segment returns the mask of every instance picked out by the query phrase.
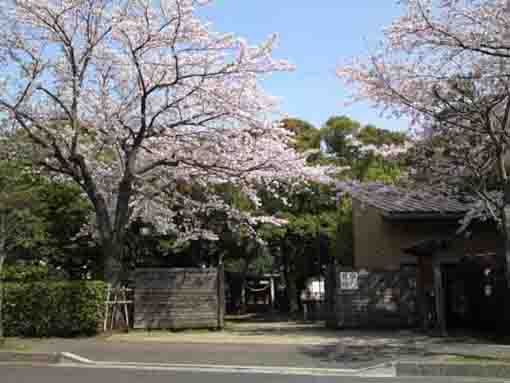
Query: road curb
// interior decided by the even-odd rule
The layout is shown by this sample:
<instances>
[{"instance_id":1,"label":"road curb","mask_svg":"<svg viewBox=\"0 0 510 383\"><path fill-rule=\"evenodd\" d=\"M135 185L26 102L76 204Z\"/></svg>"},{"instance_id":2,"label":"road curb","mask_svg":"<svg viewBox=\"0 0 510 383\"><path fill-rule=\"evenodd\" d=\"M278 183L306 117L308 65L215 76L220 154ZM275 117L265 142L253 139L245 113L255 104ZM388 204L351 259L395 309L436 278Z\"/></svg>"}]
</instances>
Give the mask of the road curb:
<instances>
[{"instance_id":1,"label":"road curb","mask_svg":"<svg viewBox=\"0 0 510 383\"><path fill-rule=\"evenodd\" d=\"M69 352L61 352L60 357L61 366L68 364L76 367L91 368L107 368L123 369L176 371L232 373L253 374L290 375L317 376L395 376L393 366L387 363L361 369L310 368L283 366L258 366L236 365L203 364L169 363L144 363L112 361L94 361Z\"/></svg>"},{"instance_id":2,"label":"road curb","mask_svg":"<svg viewBox=\"0 0 510 383\"><path fill-rule=\"evenodd\" d=\"M81 364L92 365L99 363L91 360L69 352L60 352L59 354L61 363L62 362L69 362Z\"/></svg>"},{"instance_id":3,"label":"road curb","mask_svg":"<svg viewBox=\"0 0 510 383\"><path fill-rule=\"evenodd\" d=\"M341 369L335 368L313 367L267 366L231 365L209 364L163 363L146 363L111 361L101 361L91 360L81 356L68 352L42 353L4 352L0 352L0 364L4 363L9 364L40 364L66 366L88 368L150 370L173 371L200 372L207 372L253 374L286 375L317 376L371 376L375 377L382 376L386 377L395 376L395 371L391 363L385 363L364 368L358 369Z\"/></svg>"},{"instance_id":4,"label":"road curb","mask_svg":"<svg viewBox=\"0 0 510 383\"><path fill-rule=\"evenodd\" d=\"M59 363L61 358L60 353L40 353L20 352L4 351L0 351L0 363L30 363L51 364L55 364Z\"/></svg>"},{"instance_id":5,"label":"road curb","mask_svg":"<svg viewBox=\"0 0 510 383\"><path fill-rule=\"evenodd\" d=\"M462 363L432 363L410 362L407 361L403 362L396 362L395 364L396 376L446 376L469 377L492 378L510 378L510 364L484 364Z\"/></svg>"},{"instance_id":6,"label":"road curb","mask_svg":"<svg viewBox=\"0 0 510 383\"><path fill-rule=\"evenodd\" d=\"M356 374L357 370L341 369L313 368L279 367L247 366L203 364L144 363L124 362L102 362L92 361L84 362L67 358L67 362L71 362L75 367L96 368L103 368L147 370L159 370L199 372L241 373L252 374L288 375L321 376L351 376Z\"/></svg>"}]
</instances>

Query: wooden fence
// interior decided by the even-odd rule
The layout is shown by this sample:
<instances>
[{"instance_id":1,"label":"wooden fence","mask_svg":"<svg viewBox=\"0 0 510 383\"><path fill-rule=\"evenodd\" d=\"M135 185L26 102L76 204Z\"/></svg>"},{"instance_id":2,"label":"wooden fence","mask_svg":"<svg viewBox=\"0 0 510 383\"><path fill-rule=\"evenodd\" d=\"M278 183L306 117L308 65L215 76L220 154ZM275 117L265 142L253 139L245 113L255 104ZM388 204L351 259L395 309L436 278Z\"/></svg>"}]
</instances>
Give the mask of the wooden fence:
<instances>
[{"instance_id":1,"label":"wooden fence","mask_svg":"<svg viewBox=\"0 0 510 383\"><path fill-rule=\"evenodd\" d=\"M221 265L219 269L213 268L206 269L192 268L170 269L155 268L147 269L138 269L135 273L134 319L134 328L141 329L176 329L199 328L223 328L224 322L225 301L224 292L224 273Z\"/></svg>"}]
</instances>

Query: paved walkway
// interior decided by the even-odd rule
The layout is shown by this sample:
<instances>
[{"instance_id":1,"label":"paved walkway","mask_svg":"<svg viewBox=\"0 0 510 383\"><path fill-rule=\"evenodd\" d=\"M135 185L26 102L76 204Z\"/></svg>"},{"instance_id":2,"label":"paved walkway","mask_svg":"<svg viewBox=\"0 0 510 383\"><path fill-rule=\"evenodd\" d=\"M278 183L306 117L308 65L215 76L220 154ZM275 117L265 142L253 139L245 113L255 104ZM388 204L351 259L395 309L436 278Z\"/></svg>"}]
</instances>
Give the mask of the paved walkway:
<instances>
[{"instance_id":1,"label":"paved walkway","mask_svg":"<svg viewBox=\"0 0 510 383\"><path fill-rule=\"evenodd\" d=\"M354 369L365 368L397 360L422 360L444 354L491 356L510 358L510 346L483 343L473 338L434 338L408 331L338 331L328 330L321 326L290 322L275 322L271 323L230 323L224 332L204 331L174 332L134 332L103 337L79 339L69 339L21 340L22 348L36 352L70 352L95 361L107 361L153 363L181 363L253 366L282 366L312 368L333 368Z\"/></svg>"}]
</instances>

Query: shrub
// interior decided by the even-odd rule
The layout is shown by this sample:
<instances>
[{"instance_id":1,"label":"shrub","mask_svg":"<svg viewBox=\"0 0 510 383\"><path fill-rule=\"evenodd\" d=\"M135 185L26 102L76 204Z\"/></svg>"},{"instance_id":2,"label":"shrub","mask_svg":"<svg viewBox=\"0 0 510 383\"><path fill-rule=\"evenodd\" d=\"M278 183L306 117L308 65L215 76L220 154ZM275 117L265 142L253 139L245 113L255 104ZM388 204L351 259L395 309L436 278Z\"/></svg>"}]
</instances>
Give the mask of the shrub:
<instances>
[{"instance_id":1,"label":"shrub","mask_svg":"<svg viewBox=\"0 0 510 383\"><path fill-rule=\"evenodd\" d=\"M31 282L42 281L50 279L50 270L48 266L44 265L8 265L3 267L2 273L0 273L0 277L6 282L13 282L24 283Z\"/></svg>"},{"instance_id":2,"label":"shrub","mask_svg":"<svg viewBox=\"0 0 510 383\"><path fill-rule=\"evenodd\" d=\"M78 281L74 282L43 282L21 283L4 283L4 327L6 336L45 337L55 336L60 337L70 337L82 335L92 335L97 333L98 325L102 319L103 315L106 286L104 282L92 281Z\"/></svg>"}]
</instances>

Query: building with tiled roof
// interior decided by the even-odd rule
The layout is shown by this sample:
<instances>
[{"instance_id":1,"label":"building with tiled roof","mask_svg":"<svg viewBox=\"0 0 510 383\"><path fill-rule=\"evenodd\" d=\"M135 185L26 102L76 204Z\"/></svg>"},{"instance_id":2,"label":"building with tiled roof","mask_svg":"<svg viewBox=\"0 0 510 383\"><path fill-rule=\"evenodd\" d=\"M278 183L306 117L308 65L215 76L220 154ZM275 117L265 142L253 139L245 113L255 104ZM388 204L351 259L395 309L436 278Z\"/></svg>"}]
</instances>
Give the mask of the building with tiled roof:
<instances>
[{"instance_id":1,"label":"building with tiled roof","mask_svg":"<svg viewBox=\"0 0 510 383\"><path fill-rule=\"evenodd\" d=\"M374 184L339 184L339 191L350 195L353 202L353 253L350 262L356 268L387 270L399 270L402 264L413 263L413 258L408 256L403 249L408 248L423 240L434 239L447 239L453 244L448 248L449 256L457 258L469 253L495 251L499 240L495 227L489 224L477 225L471 231L471 238L466 238L464 234L458 232L461 220L469 210L470 204L443 195L430 192L414 192L387 185L372 183Z\"/></svg>"},{"instance_id":2,"label":"building with tiled roof","mask_svg":"<svg viewBox=\"0 0 510 383\"><path fill-rule=\"evenodd\" d=\"M383 184L374 183L372 184L349 185L348 192L351 196L362 203L376 208L380 210L383 217L387 219L446 219L457 220L462 218L469 210L469 204L450 197L444 196L440 194L431 192L414 192ZM340 184L338 189L342 190L342 184Z\"/></svg>"},{"instance_id":3,"label":"building with tiled roof","mask_svg":"<svg viewBox=\"0 0 510 383\"><path fill-rule=\"evenodd\" d=\"M338 185L340 199L347 193L352 199L353 245L351 254L338 254L340 273L336 274L332 322L334 327L389 327L415 326L421 323L425 329L435 328L445 335L449 328L472 326L479 328L485 323L493 324L503 315L498 311L491 311L490 307L502 306L499 301L486 296L478 287L489 285L492 293L501 295L507 285L496 281L505 281L504 274L493 261L497 256L477 256L488 253L497 254L502 241L493 223L476 221L469 225L470 235L459 231L462 219L470 209L470 203L429 191L417 193L392 186L380 184L362 184L343 182ZM484 309L487 315L477 318L475 303ZM434 324L429 321L431 311L437 320ZM339 250L345 252L346 246L338 246Z\"/></svg>"}]
</instances>

